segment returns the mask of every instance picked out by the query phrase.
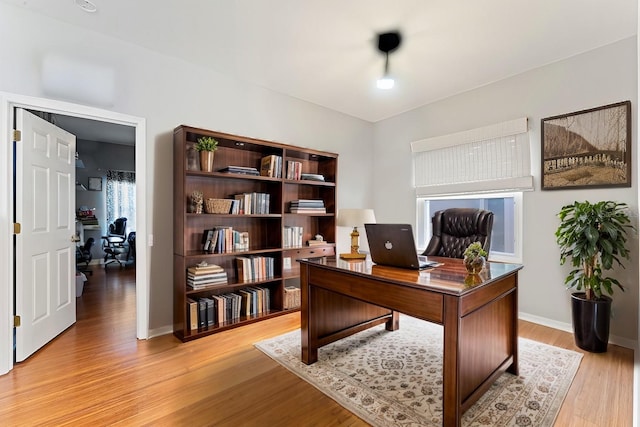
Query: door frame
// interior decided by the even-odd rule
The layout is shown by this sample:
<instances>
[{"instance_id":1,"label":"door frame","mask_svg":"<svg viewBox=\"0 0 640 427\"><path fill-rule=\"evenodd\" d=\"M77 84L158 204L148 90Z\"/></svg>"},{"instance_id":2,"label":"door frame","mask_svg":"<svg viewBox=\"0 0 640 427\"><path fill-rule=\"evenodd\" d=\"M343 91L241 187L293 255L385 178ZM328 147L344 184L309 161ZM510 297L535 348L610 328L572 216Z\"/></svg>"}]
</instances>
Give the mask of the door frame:
<instances>
[{"instance_id":1,"label":"door frame","mask_svg":"<svg viewBox=\"0 0 640 427\"><path fill-rule=\"evenodd\" d=\"M10 93L0 92L0 172L0 192L0 375L8 373L13 367L14 265L15 261L13 247L13 214L14 210L13 195L14 182L13 161L13 139L14 107L22 108L130 126L135 127L136 210L137 243L136 262L136 335L138 339L149 339L149 262L147 250L147 212L146 179L147 164L146 157L146 120L143 118L73 103Z\"/></svg>"}]
</instances>

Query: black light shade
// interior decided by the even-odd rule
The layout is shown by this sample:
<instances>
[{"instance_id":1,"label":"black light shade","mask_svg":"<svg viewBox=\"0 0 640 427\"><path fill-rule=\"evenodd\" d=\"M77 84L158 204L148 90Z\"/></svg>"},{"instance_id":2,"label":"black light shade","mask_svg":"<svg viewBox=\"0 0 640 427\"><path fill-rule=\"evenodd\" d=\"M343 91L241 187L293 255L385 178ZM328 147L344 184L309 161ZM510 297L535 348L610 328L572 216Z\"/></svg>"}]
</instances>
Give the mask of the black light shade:
<instances>
[{"instance_id":1,"label":"black light shade","mask_svg":"<svg viewBox=\"0 0 640 427\"><path fill-rule=\"evenodd\" d=\"M383 33L378 35L378 48L381 52L386 53L392 52L398 48L401 42L401 36L398 32L391 32Z\"/></svg>"}]
</instances>

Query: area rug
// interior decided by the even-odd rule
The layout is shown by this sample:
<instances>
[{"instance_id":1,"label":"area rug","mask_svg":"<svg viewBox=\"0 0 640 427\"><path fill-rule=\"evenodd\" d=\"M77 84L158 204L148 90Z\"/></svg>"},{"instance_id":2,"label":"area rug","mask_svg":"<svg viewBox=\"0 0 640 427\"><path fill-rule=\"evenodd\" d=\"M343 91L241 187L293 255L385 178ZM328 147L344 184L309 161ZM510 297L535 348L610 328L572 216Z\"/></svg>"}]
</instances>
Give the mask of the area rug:
<instances>
[{"instance_id":1,"label":"area rug","mask_svg":"<svg viewBox=\"0 0 640 427\"><path fill-rule=\"evenodd\" d=\"M297 375L373 426L442 426L442 357L443 331L441 326L406 316L401 316L399 331L387 332L382 324L321 348L318 362L309 366L301 362L299 330L257 343L256 347ZM581 354L519 337L519 376L504 373L479 400L463 414L462 426L552 426L581 361Z\"/></svg>"}]
</instances>

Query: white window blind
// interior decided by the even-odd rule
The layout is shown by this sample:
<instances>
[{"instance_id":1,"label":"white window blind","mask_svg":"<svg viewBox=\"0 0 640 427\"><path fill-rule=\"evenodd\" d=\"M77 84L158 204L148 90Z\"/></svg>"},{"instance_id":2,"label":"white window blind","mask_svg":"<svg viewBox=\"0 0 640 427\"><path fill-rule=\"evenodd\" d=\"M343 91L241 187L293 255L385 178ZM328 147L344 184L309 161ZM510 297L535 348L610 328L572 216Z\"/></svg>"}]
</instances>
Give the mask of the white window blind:
<instances>
[{"instance_id":1,"label":"white window blind","mask_svg":"<svg viewBox=\"0 0 640 427\"><path fill-rule=\"evenodd\" d=\"M458 133L425 139L411 143L414 163L414 182L417 197L504 191L524 191L533 189L533 178L531 174L530 148L529 135L527 129L527 117Z\"/></svg>"}]
</instances>

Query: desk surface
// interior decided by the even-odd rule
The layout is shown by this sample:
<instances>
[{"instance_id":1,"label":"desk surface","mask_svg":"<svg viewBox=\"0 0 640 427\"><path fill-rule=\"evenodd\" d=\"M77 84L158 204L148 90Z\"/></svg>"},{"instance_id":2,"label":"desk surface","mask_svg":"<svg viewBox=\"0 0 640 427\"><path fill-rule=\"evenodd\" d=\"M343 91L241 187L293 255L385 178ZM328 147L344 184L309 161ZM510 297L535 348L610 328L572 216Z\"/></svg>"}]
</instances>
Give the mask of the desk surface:
<instances>
[{"instance_id":1,"label":"desk surface","mask_svg":"<svg viewBox=\"0 0 640 427\"><path fill-rule=\"evenodd\" d=\"M414 287L446 294L461 296L467 293L473 292L521 269L523 266L519 264L488 262L482 272L477 275L471 275L467 272L461 259L457 259L429 256L426 260L441 263L437 267L420 270L413 270L373 264L368 256L366 260L350 261L334 258L300 259L300 263L309 263L322 268L347 270L364 277L369 277L377 280Z\"/></svg>"}]
</instances>

